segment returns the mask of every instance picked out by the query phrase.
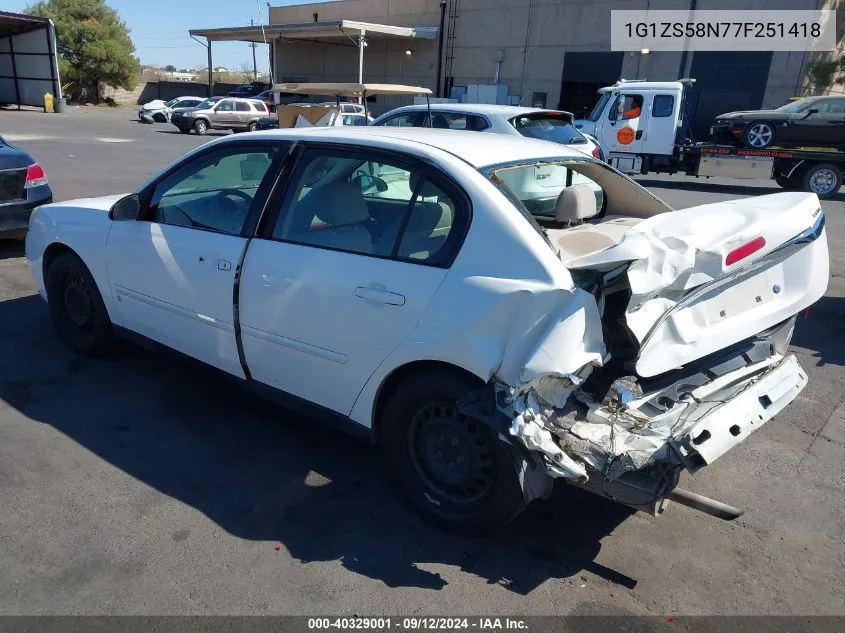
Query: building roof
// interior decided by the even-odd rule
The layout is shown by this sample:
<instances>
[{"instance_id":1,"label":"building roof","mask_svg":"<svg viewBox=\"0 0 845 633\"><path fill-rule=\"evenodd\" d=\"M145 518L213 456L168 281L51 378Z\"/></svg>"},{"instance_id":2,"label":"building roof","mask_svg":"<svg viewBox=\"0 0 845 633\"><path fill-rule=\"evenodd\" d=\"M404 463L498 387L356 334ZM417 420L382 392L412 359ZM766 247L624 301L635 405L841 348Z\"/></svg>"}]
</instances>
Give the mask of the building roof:
<instances>
[{"instance_id":1,"label":"building roof","mask_svg":"<svg viewBox=\"0 0 845 633\"><path fill-rule=\"evenodd\" d=\"M31 15L19 14L2 11L0 11L0 37L6 37L46 27L50 24L50 19Z\"/></svg>"},{"instance_id":2,"label":"building roof","mask_svg":"<svg viewBox=\"0 0 845 633\"><path fill-rule=\"evenodd\" d=\"M317 22L258 25L254 26L205 29L190 29L189 35L205 37L209 41L248 41L261 43L276 39L310 40L314 41L330 39L345 39L360 35L373 39L384 38L404 38L433 39L437 36L438 28L434 26L428 27L405 27L348 20Z\"/></svg>"},{"instance_id":3,"label":"building roof","mask_svg":"<svg viewBox=\"0 0 845 633\"><path fill-rule=\"evenodd\" d=\"M514 161L542 158L584 158L585 154L571 147L547 141L523 137L465 131L402 127L337 127L291 128L253 132L249 138L276 138L290 140L316 140L348 144L365 144L376 147L398 151L407 151L413 147L418 153L430 154L432 149L447 152L478 168ZM227 142L226 139L238 140L240 136L235 135L222 138L211 143Z\"/></svg>"}]
</instances>

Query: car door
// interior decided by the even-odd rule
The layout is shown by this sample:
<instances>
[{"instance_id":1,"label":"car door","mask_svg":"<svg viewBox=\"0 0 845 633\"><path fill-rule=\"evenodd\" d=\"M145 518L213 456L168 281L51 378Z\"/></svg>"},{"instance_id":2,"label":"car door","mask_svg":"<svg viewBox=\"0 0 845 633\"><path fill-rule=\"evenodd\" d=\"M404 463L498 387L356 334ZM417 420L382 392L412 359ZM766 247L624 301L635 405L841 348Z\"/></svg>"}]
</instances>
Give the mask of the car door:
<instances>
[{"instance_id":1,"label":"car door","mask_svg":"<svg viewBox=\"0 0 845 633\"><path fill-rule=\"evenodd\" d=\"M463 193L431 167L407 158L360 149L311 145L300 157L280 205L271 202L278 212L248 249L240 282L239 309L244 357L254 379L342 414L348 414L365 383L382 361L413 331L443 279L465 233L469 210Z\"/></svg>"},{"instance_id":2,"label":"car door","mask_svg":"<svg viewBox=\"0 0 845 633\"><path fill-rule=\"evenodd\" d=\"M239 126L237 122L237 114L234 99L222 99L214 108L214 113L211 118L211 127L223 129L231 129Z\"/></svg>"},{"instance_id":3,"label":"car door","mask_svg":"<svg viewBox=\"0 0 845 633\"><path fill-rule=\"evenodd\" d=\"M247 126L252 115L252 110L249 103L245 101L237 101L235 104L237 125L244 128Z\"/></svg>"},{"instance_id":4,"label":"car door","mask_svg":"<svg viewBox=\"0 0 845 633\"><path fill-rule=\"evenodd\" d=\"M810 108L819 110L806 118L802 131L807 136L801 139L821 146L840 145L845 145L845 98L826 98L814 102Z\"/></svg>"},{"instance_id":5,"label":"car door","mask_svg":"<svg viewBox=\"0 0 845 633\"><path fill-rule=\"evenodd\" d=\"M280 152L279 145L230 143L192 156L156 180L141 193L142 211L136 221L114 221L107 241L107 264L110 288L123 322L129 329L237 376L244 376L236 346L233 311L234 284L246 243L243 227L265 200Z\"/></svg>"},{"instance_id":6,"label":"car door","mask_svg":"<svg viewBox=\"0 0 845 633\"><path fill-rule=\"evenodd\" d=\"M642 154L643 138L645 124L648 118L644 113L645 93L634 91L623 91L617 94L604 123L607 131L601 136L607 140L607 147L610 152L621 152L635 154Z\"/></svg>"}]
</instances>

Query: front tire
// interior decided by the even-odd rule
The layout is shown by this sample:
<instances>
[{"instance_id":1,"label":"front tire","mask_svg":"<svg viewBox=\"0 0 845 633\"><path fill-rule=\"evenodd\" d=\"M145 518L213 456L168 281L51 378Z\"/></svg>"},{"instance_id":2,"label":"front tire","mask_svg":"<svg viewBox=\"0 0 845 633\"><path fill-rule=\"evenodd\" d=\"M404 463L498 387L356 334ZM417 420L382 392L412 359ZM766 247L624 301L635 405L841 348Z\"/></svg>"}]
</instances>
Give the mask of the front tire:
<instances>
[{"instance_id":1,"label":"front tire","mask_svg":"<svg viewBox=\"0 0 845 633\"><path fill-rule=\"evenodd\" d=\"M763 121L756 121L747 125L743 133L743 139L746 147L753 149L764 149L769 147L774 143L775 137L775 133L774 126L770 123Z\"/></svg>"},{"instance_id":2,"label":"front tire","mask_svg":"<svg viewBox=\"0 0 845 633\"><path fill-rule=\"evenodd\" d=\"M825 199L831 197L837 193L842 184L842 173L836 165L832 164L819 164L808 167L804 172L802 177L803 191L816 193L820 199Z\"/></svg>"},{"instance_id":3,"label":"front tire","mask_svg":"<svg viewBox=\"0 0 845 633\"><path fill-rule=\"evenodd\" d=\"M114 342L114 330L95 280L81 259L73 253L66 252L57 256L48 269L45 282L51 316L60 338L68 347L80 354L87 356L101 356L110 351Z\"/></svg>"},{"instance_id":4,"label":"front tire","mask_svg":"<svg viewBox=\"0 0 845 633\"><path fill-rule=\"evenodd\" d=\"M204 119L199 119L194 123L193 128L196 134L200 136L206 135L208 131L208 124Z\"/></svg>"},{"instance_id":5,"label":"front tire","mask_svg":"<svg viewBox=\"0 0 845 633\"><path fill-rule=\"evenodd\" d=\"M460 413L456 401L479 386L476 382L459 373L444 372L439 374L414 375L398 387L385 406L381 420L381 444L388 467L415 508L426 518L447 531L468 535L488 534L501 528L515 518L526 506L514 466L503 445L486 424Z\"/></svg>"}]
</instances>

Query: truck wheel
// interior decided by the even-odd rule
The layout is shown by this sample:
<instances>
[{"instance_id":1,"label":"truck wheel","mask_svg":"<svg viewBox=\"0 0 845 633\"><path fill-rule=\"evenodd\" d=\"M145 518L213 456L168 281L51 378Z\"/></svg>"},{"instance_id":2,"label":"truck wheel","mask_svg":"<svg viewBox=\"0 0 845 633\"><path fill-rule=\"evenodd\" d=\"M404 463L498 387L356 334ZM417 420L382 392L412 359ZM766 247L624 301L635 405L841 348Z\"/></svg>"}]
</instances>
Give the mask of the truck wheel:
<instances>
[{"instance_id":1,"label":"truck wheel","mask_svg":"<svg viewBox=\"0 0 845 633\"><path fill-rule=\"evenodd\" d=\"M816 193L818 197L823 199L828 198L837 193L842 183L842 174L839 168L835 165L827 163L809 166L803 174L802 183L804 191Z\"/></svg>"},{"instance_id":2,"label":"truck wheel","mask_svg":"<svg viewBox=\"0 0 845 633\"><path fill-rule=\"evenodd\" d=\"M756 121L747 125L743 133L743 138L746 146L755 149L763 149L769 147L773 144L775 136L773 125L762 121Z\"/></svg>"},{"instance_id":3,"label":"truck wheel","mask_svg":"<svg viewBox=\"0 0 845 633\"><path fill-rule=\"evenodd\" d=\"M208 130L208 123L202 119L198 119L194 124L193 128L196 134L202 136L206 134Z\"/></svg>"},{"instance_id":4,"label":"truck wheel","mask_svg":"<svg viewBox=\"0 0 845 633\"><path fill-rule=\"evenodd\" d=\"M61 340L70 348L78 353L88 356L100 356L110 351L114 340L114 334L111 322L94 278L83 262L76 254L68 252L57 256L47 271L45 282L50 313Z\"/></svg>"},{"instance_id":5,"label":"truck wheel","mask_svg":"<svg viewBox=\"0 0 845 633\"><path fill-rule=\"evenodd\" d=\"M468 535L488 534L506 525L524 509L524 499L515 469L503 446L487 425L464 415L457 410L455 401L480 386L463 374L448 372L433 374L419 374L403 382L390 397L383 411L381 422L381 443L387 464L406 495L418 511L429 520L447 531Z\"/></svg>"}]
</instances>

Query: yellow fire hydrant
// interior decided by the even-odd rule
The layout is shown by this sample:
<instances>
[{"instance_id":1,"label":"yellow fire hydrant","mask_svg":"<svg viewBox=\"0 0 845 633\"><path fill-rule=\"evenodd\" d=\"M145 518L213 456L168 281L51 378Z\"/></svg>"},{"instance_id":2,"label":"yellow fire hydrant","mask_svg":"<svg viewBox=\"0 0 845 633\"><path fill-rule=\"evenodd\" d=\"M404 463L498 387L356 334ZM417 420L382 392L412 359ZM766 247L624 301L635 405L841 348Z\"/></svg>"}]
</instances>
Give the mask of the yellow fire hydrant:
<instances>
[{"instance_id":1,"label":"yellow fire hydrant","mask_svg":"<svg viewBox=\"0 0 845 633\"><path fill-rule=\"evenodd\" d=\"M45 93L44 98L44 113L54 113L54 98L52 93Z\"/></svg>"}]
</instances>

